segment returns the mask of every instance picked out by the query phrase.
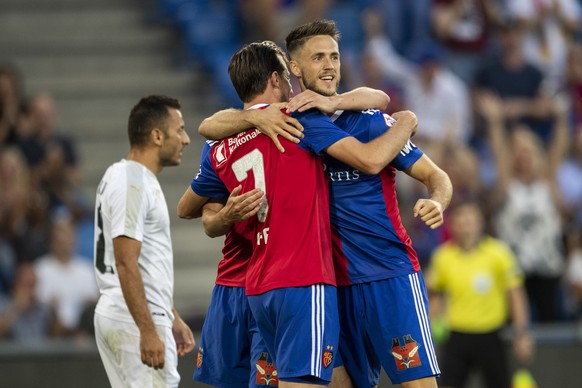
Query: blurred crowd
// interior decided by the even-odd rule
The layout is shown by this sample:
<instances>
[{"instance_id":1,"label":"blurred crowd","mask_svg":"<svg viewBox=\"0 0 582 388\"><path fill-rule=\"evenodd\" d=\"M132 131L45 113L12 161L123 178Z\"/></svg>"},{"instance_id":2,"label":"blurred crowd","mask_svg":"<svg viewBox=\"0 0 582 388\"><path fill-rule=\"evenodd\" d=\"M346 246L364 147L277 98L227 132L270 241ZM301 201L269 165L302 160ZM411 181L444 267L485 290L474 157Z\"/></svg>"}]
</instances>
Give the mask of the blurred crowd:
<instances>
[{"instance_id":1,"label":"blurred crowd","mask_svg":"<svg viewBox=\"0 0 582 388\"><path fill-rule=\"evenodd\" d=\"M77 151L74 140L57 130L55 100L49 92L40 92L30 97L23 95L22 78L17 69L7 65L0 65L0 338L33 343L40 339L78 337L90 334L92 327L92 310L98 294L92 267L92 241L79 241L76 237L79 231L93 225L92 201L87 199L83 193Z\"/></svg>"}]
</instances>

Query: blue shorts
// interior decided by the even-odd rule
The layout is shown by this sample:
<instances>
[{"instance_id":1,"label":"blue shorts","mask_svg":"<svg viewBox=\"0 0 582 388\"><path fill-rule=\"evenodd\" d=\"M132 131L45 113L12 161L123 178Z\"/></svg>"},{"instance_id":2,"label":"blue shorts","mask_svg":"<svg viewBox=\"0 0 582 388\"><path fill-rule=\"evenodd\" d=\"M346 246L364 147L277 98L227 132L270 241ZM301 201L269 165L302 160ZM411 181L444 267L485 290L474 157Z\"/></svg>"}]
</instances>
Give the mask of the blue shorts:
<instances>
[{"instance_id":1,"label":"blue shorts","mask_svg":"<svg viewBox=\"0 0 582 388\"><path fill-rule=\"evenodd\" d=\"M337 354L339 331L337 311L337 289L333 286L317 284L312 286L277 289L258 295L248 297L249 303L262 337L270 354L273 354L280 380L285 381L327 385L331 380L334 363Z\"/></svg>"},{"instance_id":2,"label":"blue shorts","mask_svg":"<svg viewBox=\"0 0 582 388\"><path fill-rule=\"evenodd\" d=\"M210 304L203 327L199 347L194 375L194 380L218 387L231 388L254 388L278 385L277 374L272 361L260 336L254 319L251 313L244 288L230 287L216 285L213 291Z\"/></svg>"},{"instance_id":3,"label":"blue shorts","mask_svg":"<svg viewBox=\"0 0 582 388\"><path fill-rule=\"evenodd\" d=\"M341 333L339 346L344 365L353 382L355 387L373 387L377 384L382 366L394 384L427 377L440 375L433 344L428 313L428 297L421 272L388 279L338 288L338 303Z\"/></svg>"}]
</instances>

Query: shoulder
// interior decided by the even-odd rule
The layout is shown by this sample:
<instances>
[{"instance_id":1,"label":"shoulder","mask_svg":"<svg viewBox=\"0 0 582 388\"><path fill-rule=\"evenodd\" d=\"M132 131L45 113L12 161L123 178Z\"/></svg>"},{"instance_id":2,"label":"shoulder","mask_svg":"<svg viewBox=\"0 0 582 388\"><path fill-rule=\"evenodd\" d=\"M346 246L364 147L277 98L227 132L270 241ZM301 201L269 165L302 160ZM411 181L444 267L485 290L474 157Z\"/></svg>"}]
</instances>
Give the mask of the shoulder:
<instances>
[{"instance_id":1,"label":"shoulder","mask_svg":"<svg viewBox=\"0 0 582 388\"><path fill-rule=\"evenodd\" d=\"M457 245L450 241L447 241L436 247L433 253L431 260L431 264L438 264L442 262L450 259L453 253L457 250Z\"/></svg>"},{"instance_id":2,"label":"shoulder","mask_svg":"<svg viewBox=\"0 0 582 388\"><path fill-rule=\"evenodd\" d=\"M483 238L482 243L483 250L486 250L497 257L506 257L513 258L513 254L511 248L503 241L497 238L491 236L487 236Z\"/></svg>"},{"instance_id":3,"label":"shoulder","mask_svg":"<svg viewBox=\"0 0 582 388\"><path fill-rule=\"evenodd\" d=\"M295 118L301 122L331 122L331 118L317 109L313 108L303 112L292 112L291 117Z\"/></svg>"}]
</instances>

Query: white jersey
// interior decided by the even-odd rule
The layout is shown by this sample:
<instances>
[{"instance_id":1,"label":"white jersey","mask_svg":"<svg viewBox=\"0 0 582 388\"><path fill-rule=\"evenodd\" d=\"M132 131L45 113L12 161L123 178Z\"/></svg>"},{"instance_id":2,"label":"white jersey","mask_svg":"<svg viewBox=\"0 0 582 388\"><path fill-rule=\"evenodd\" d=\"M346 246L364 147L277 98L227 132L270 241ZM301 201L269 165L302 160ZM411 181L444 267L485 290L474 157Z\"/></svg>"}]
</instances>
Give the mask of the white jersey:
<instances>
[{"instance_id":1,"label":"white jersey","mask_svg":"<svg viewBox=\"0 0 582 388\"><path fill-rule=\"evenodd\" d=\"M154 323L162 325L171 326L174 318L172 314L173 300L173 254L170 233L170 220L166 201L159 183L155 175L143 165L134 161L123 159L108 168L98 187L95 208L95 254L94 258L97 281L101 294L95 313L109 318L129 322L133 320L123 296L116 268L112 240L122 235L141 242L141 250L138 262L145 290L145 294Z\"/></svg>"},{"instance_id":2,"label":"white jersey","mask_svg":"<svg viewBox=\"0 0 582 388\"><path fill-rule=\"evenodd\" d=\"M495 221L496 232L499 238L506 242L512 248L518 259L522 269L526 275L538 275L551 277L558 276L562 273L564 262L562 251L562 228L560 215L551 194L549 184L543 181L538 181L528 185L513 179L509 186L505 202L497 214Z\"/></svg>"}]
</instances>

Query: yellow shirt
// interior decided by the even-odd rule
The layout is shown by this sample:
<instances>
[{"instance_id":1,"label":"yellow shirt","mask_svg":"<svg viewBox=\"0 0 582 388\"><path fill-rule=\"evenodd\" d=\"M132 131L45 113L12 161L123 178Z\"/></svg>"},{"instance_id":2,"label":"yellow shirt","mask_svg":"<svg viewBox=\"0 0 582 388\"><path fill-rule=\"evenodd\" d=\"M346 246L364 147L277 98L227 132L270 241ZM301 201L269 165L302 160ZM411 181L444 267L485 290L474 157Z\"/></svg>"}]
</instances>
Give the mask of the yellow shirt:
<instances>
[{"instance_id":1,"label":"yellow shirt","mask_svg":"<svg viewBox=\"0 0 582 388\"><path fill-rule=\"evenodd\" d=\"M506 322L508 315L508 302L507 291L522 284L523 278L516 259L510 249L501 241L491 237L485 237L474 250L468 252L462 250L452 242L447 242L441 245L435 252L432 258L428 276L429 281L428 285L433 290L444 293L447 303L447 318L450 329L455 331L469 333L485 333L501 328Z\"/></svg>"}]
</instances>

